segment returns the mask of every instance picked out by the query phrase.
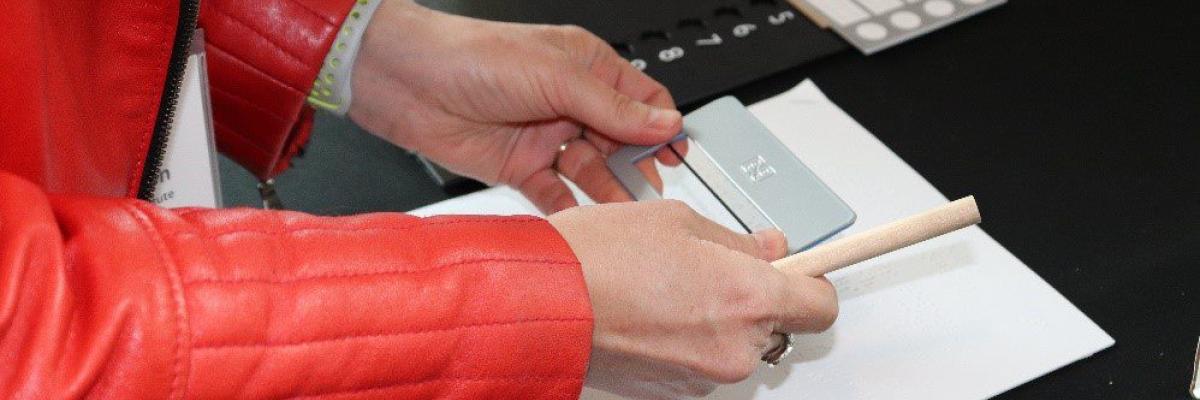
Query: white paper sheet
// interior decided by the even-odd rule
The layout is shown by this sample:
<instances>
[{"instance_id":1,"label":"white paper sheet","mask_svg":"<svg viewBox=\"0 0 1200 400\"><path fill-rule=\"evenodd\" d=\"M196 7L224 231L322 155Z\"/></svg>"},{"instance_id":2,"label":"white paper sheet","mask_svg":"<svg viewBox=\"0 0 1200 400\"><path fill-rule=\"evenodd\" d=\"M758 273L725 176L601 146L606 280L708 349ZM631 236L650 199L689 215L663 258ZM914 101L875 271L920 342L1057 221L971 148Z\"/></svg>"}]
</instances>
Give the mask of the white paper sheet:
<instances>
[{"instance_id":1,"label":"white paper sheet","mask_svg":"<svg viewBox=\"0 0 1200 400\"><path fill-rule=\"evenodd\" d=\"M719 389L710 399L980 399L990 397L1111 346L1114 340L980 228L976 227L915 246L829 275L839 291L842 313L833 328L824 334L799 337L795 353L776 369L761 368L749 381ZM812 83L807 81L791 91L750 107L751 111L858 213L858 221L847 233L860 231L947 202L946 198L891 151L823 95ZM496 188L417 210L420 215L456 213L536 214L536 209L511 189ZM667 197L691 197L689 204L712 205L704 192L681 179L682 172L667 170ZM606 393L585 389L583 399L616 398ZM717 204L716 217L729 218ZM979 198L984 210L989 199ZM985 211L984 226L989 222Z\"/></svg>"}]
</instances>

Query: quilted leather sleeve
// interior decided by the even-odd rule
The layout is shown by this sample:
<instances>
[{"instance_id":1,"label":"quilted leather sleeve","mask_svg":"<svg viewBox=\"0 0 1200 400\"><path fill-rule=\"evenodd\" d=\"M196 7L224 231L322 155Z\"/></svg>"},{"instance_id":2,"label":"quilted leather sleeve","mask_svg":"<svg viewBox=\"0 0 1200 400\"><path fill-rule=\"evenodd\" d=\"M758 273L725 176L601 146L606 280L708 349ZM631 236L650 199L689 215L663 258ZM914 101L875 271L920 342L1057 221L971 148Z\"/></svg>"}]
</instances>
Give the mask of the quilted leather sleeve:
<instances>
[{"instance_id":1,"label":"quilted leather sleeve","mask_svg":"<svg viewBox=\"0 0 1200 400\"><path fill-rule=\"evenodd\" d=\"M250 210L164 210L136 200L46 196L40 189L9 174L0 177L0 250L0 366L0 398L573 398L579 395L589 353L592 324L590 306L579 265L565 242L545 220L526 217L443 217L422 219L396 213L340 218L319 218L297 213Z\"/></svg>"},{"instance_id":2,"label":"quilted leather sleeve","mask_svg":"<svg viewBox=\"0 0 1200 400\"><path fill-rule=\"evenodd\" d=\"M273 177L287 168L291 158L306 143L312 127L313 110L305 102L324 59L352 5L354 0L206 0L201 2L200 26L205 32L214 129L220 150L237 161L261 179Z\"/></svg>"}]
</instances>

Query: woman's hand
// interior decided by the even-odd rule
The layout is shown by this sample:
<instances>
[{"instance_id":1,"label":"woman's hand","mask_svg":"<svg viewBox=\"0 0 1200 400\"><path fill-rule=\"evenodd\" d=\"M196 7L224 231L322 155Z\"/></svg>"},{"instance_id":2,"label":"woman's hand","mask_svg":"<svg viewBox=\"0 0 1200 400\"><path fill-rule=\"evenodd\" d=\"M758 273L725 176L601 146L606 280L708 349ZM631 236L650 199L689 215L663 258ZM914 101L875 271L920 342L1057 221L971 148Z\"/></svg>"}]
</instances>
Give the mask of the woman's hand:
<instances>
[{"instance_id":1,"label":"woman's hand","mask_svg":"<svg viewBox=\"0 0 1200 400\"><path fill-rule=\"evenodd\" d=\"M577 204L558 173L575 182L586 193L599 202L631 200L606 167L603 158L625 143L644 145L663 143L680 131L682 121L666 88L631 66L600 39L580 28L502 23L463 18L426 9L407 0L384 1L370 23L353 72L353 101L348 115L366 129L398 145L413 150L458 173L492 184L508 184L515 187L548 214ZM650 160L640 166L652 183L662 186ZM679 163L665 150L659 158L670 165ZM560 156L560 145L568 144Z\"/></svg>"},{"instance_id":2,"label":"woman's hand","mask_svg":"<svg viewBox=\"0 0 1200 400\"><path fill-rule=\"evenodd\" d=\"M586 384L599 389L637 398L672 398L707 395L719 385L744 380L757 368L774 332L817 332L829 328L837 316L836 292L828 280L781 272L768 263L786 254L786 239L776 230L749 235L734 233L694 212L680 201L655 201L574 208L548 217L580 259L594 313L593 349Z\"/></svg>"}]
</instances>

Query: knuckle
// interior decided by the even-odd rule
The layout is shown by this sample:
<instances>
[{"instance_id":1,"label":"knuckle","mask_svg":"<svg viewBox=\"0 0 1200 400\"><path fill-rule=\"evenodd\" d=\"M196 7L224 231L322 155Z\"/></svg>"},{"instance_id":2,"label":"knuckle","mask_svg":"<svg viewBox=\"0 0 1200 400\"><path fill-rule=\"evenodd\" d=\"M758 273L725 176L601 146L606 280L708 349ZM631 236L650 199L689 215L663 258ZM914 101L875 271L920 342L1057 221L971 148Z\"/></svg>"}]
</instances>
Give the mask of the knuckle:
<instances>
[{"instance_id":1,"label":"knuckle","mask_svg":"<svg viewBox=\"0 0 1200 400\"><path fill-rule=\"evenodd\" d=\"M815 333L826 331L836 322L839 312L836 290L828 281L823 278L816 279L808 277L787 275L789 281L777 295L782 299L781 304L787 304L781 310L783 319L798 332Z\"/></svg>"},{"instance_id":2,"label":"knuckle","mask_svg":"<svg viewBox=\"0 0 1200 400\"><path fill-rule=\"evenodd\" d=\"M664 222L672 228L677 229L694 234L696 222L696 214L694 210L684 202L672 199L655 200L656 206L652 212L656 214L655 217Z\"/></svg>"},{"instance_id":3,"label":"knuckle","mask_svg":"<svg viewBox=\"0 0 1200 400\"><path fill-rule=\"evenodd\" d=\"M774 296L768 290L764 290L764 282L752 275L757 275L747 265L743 265L740 261L749 257L737 257L726 270L726 278L731 284L726 289L726 302L730 307L730 311L743 322L754 323L770 317L775 306Z\"/></svg>"},{"instance_id":4,"label":"knuckle","mask_svg":"<svg viewBox=\"0 0 1200 400\"><path fill-rule=\"evenodd\" d=\"M754 285L750 286L746 289L750 292L747 297L749 310L754 310L752 322L767 319L778 318L778 305L782 302L784 297L778 290L772 289L763 290L764 286L770 288L770 283L763 283L756 281Z\"/></svg>"},{"instance_id":5,"label":"knuckle","mask_svg":"<svg viewBox=\"0 0 1200 400\"><path fill-rule=\"evenodd\" d=\"M662 94L671 99L671 95L669 89L663 84L657 81L652 81L652 88L651 95L656 96ZM674 101L672 98L669 102L674 106Z\"/></svg>"},{"instance_id":6,"label":"knuckle","mask_svg":"<svg viewBox=\"0 0 1200 400\"><path fill-rule=\"evenodd\" d=\"M792 288L790 282L791 278L786 273L775 268L766 263L769 268L769 277L768 282L764 284L769 300L773 302L772 304L777 305L786 304L792 297Z\"/></svg>"},{"instance_id":7,"label":"knuckle","mask_svg":"<svg viewBox=\"0 0 1200 400\"><path fill-rule=\"evenodd\" d=\"M818 295L813 308L813 315L815 326L819 332L827 330L835 323L839 314L839 306L835 289L828 281L822 280L821 291Z\"/></svg>"},{"instance_id":8,"label":"knuckle","mask_svg":"<svg viewBox=\"0 0 1200 400\"><path fill-rule=\"evenodd\" d=\"M671 213L676 216L681 216L686 215L692 211L690 207L682 201L673 199L667 199L661 201L661 205L666 211Z\"/></svg>"},{"instance_id":9,"label":"knuckle","mask_svg":"<svg viewBox=\"0 0 1200 400\"><path fill-rule=\"evenodd\" d=\"M722 311L736 320L743 322L753 322L761 318L760 313L762 301L759 294L744 283L740 277L735 276L729 280L736 281L735 284L718 293L727 308Z\"/></svg>"},{"instance_id":10,"label":"knuckle","mask_svg":"<svg viewBox=\"0 0 1200 400\"><path fill-rule=\"evenodd\" d=\"M835 302L830 306L824 307L814 315L814 326L817 332L824 332L831 328L836 321L838 316L838 307Z\"/></svg>"},{"instance_id":11,"label":"knuckle","mask_svg":"<svg viewBox=\"0 0 1200 400\"><path fill-rule=\"evenodd\" d=\"M590 32L584 28L578 25L570 24L562 25L561 24L560 29L563 35L567 37L574 38L587 37L591 36Z\"/></svg>"},{"instance_id":12,"label":"knuckle","mask_svg":"<svg viewBox=\"0 0 1200 400\"><path fill-rule=\"evenodd\" d=\"M534 25L533 27L535 34L543 40L547 41L552 45L562 48L567 46L568 33L565 26L555 25Z\"/></svg>"},{"instance_id":13,"label":"knuckle","mask_svg":"<svg viewBox=\"0 0 1200 400\"><path fill-rule=\"evenodd\" d=\"M703 363L703 367L698 372L709 381L718 384L731 384L740 382L749 378L757 368L759 356L747 346L743 346L740 341L728 341L714 346L715 353L710 353L710 357Z\"/></svg>"},{"instance_id":14,"label":"knuckle","mask_svg":"<svg viewBox=\"0 0 1200 400\"><path fill-rule=\"evenodd\" d=\"M618 115L626 117L632 116L634 111L636 111L635 106L635 101L629 96L614 90L612 96L612 103L616 108Z\"/></svg>"},{"instance_id":15,"label":"knuckle","mask_svg":"<svg viewBox=\"0 0 1200 400\"><path fill-rule=\"evenodd\" d=\"M562 37L563 41L571 48L587 47L599 43L603 42L591 32L577 25L563 25L557 28L558 34Z\"/></svg>"}]
</instances>

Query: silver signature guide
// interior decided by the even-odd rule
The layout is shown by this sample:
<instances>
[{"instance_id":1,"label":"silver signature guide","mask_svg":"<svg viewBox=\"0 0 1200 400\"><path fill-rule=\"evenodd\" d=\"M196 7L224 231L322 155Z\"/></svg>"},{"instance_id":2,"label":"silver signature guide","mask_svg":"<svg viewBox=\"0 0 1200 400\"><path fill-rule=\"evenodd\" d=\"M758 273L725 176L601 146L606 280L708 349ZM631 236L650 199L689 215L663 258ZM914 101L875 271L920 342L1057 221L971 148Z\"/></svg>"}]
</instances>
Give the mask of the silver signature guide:
<instances>
[{"instance_id":1,"label":"silver signature guide","mask_svg":"<svg viewBox=\"0 0 1200 400\"><path fill-rule=\"evenodd\" d=\"M723 97L685 116L682 133L675 140L688 140L688 150L682 158L685 167L700 180L749 233L774 228L783 232L789 239L789 253L799 252L831 236L854 223L856 216L849 206L808 168L734 97ZM638 161L652 156L665 145L652 146L627 146L608 157L608 166L633 198L639 200L659 199L659 195L634 165Z\"/></svg>"}]
</instances>

